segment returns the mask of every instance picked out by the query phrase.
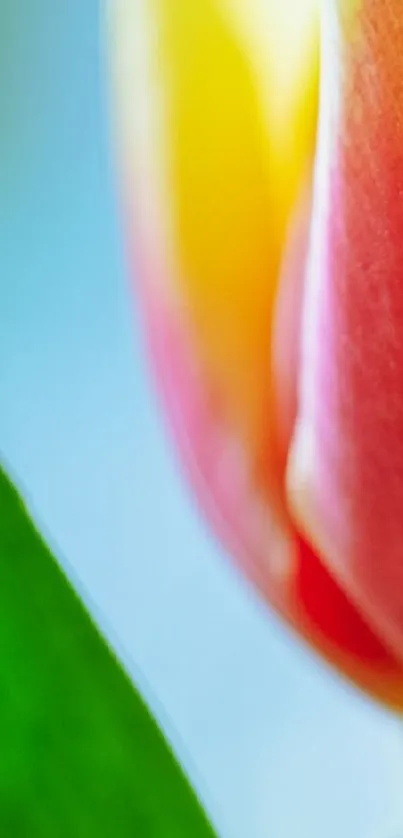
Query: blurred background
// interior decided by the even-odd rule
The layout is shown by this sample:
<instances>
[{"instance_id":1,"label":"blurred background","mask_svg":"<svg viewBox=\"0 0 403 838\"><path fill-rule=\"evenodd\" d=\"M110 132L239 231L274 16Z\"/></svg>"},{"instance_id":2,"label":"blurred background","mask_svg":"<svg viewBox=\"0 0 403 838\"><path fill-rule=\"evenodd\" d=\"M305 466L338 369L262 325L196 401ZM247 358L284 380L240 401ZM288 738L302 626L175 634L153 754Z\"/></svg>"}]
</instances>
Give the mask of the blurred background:
<instances>
[{"instance_id":1,"label":"blurred background","mask_svg":"<svg viewBox=\"0 0 403 838\"><path fill-rule=\"evenodd\" d=\"M308 654L268 612L209 537L178 474L148 378L135 306L131 298L120 234L108 124L103 3L76 0L0 0L0 453L27 495L36 516L67 571L154 710L214 820L220 838L379 838L398 812L403 774L403 739L393 721L337 681Z\"/></svg>"}]
</instances>

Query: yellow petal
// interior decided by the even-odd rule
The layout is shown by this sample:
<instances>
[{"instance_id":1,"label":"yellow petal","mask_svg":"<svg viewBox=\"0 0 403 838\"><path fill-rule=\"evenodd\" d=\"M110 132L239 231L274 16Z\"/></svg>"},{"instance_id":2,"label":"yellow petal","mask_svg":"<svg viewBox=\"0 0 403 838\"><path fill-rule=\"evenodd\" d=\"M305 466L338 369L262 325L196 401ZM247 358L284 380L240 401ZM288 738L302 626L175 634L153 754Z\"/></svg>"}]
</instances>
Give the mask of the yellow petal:
<instances>
[{"instance_id":1,"label":"yellow petal","mask_svg":"<svg viewBox=\"0 0 403 838\"><path fill-rule=\"evenodd\" d=\"M137 165L133 191L143 188L144 202L150 201L146 188L155 192L154 211L163 232L166 265L170 264L167 292L181 303L192 330L196 349L221 400L224 411L256 464L267 444L270 392L271 321L288 222L312 162L316 125L318 65L317 0L221 0L117 0L113 3L114 47L127 172Z\"/></svg>"}]
</instances>

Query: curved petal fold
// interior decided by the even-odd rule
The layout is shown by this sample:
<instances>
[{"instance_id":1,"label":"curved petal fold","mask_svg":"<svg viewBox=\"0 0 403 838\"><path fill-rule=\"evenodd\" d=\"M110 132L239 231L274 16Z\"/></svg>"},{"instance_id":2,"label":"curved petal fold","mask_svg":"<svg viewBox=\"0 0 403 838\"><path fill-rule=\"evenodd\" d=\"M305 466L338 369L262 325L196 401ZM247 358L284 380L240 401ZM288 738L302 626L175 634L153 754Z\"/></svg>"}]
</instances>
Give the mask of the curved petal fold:
<instances>
[{"instance_id":1,"label":"curved petal fold","mask_svg":"<svg viewBox=\"0 0 403 838\"><path fill-rule=\"evenodd\" d=\"M403 176L403 10L398 0L339 0L324 18L321 111L314 205L312 244L304 298L302 368L297 427L288 472L289 498L301 526L333 574L399 658L403 658Z\"/></svg>"}]
</instances>

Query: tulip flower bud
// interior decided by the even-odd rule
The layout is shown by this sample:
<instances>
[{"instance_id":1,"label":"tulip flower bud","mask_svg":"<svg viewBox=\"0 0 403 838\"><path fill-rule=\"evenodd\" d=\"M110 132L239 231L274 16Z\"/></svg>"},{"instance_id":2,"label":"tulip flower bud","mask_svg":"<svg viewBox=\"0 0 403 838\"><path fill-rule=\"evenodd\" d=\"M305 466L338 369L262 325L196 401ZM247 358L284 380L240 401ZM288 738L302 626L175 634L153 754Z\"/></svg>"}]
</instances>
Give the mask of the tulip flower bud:
<instances>
[{"instance_id":1,"label":"tulip flower bud","mask_svg":"<svg viewBox=\"0 0 403 838\"><path fill-rule=\"evenodd\" d=\"M128 245L146 329L148 347L166 411L185 466L203 509L225 546L271 606L336 669L375 698L395 708L403 708L403 612L403 562L398 566L403 503L403 293L399 290L400 238L403 243L401 115L400 66L403 54L403 15L398 22L393 0L338 0L324 9L318 0L112 0L110 17L114 115Z\"/></svg>"}]
</instances>

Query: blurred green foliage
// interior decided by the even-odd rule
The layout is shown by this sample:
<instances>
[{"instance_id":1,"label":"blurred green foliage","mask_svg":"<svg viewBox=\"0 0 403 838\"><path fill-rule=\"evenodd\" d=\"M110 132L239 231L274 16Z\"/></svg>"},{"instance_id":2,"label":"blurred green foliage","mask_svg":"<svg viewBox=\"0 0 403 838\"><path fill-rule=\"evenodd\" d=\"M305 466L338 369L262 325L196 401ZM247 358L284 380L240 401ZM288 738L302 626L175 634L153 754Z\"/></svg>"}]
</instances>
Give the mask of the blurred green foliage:
<instances>
[{"instance_id":1,"label":"blurred green foliage","mask_svg":"<svg viewBox=\"0 0 403 838\"><path fill-rule=\"evenodd\" d=\"M103 639L31 520L19 495L4 472L0 468L0 835L5 838L183 838L212 838L214 833L163 737L142 700Z\"/></svg>"}]
</instances>

